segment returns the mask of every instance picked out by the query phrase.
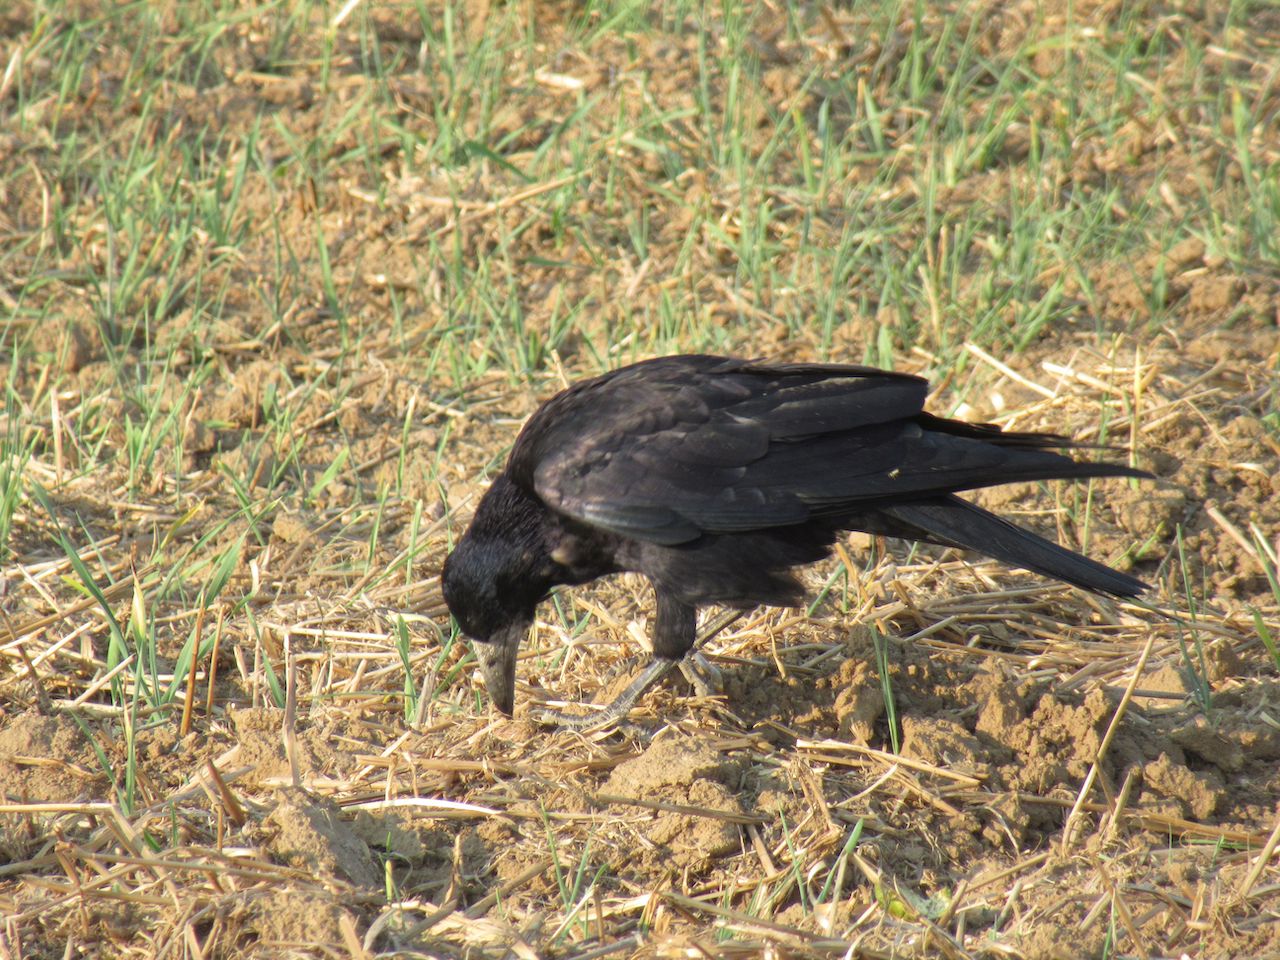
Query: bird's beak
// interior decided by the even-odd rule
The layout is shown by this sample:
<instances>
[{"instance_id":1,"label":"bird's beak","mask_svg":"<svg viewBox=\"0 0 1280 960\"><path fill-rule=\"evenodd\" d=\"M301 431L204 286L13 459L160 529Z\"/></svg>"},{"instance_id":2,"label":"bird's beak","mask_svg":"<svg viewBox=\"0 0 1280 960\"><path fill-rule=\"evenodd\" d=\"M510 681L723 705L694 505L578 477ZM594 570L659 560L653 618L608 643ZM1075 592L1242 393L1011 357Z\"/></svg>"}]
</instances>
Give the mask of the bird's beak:
<instances>
[{"instance_id":1,"label":"bird's beak","mask_svg":"<svg viewBox=\"0 0 1280 960\"><path fill-rule=\"evenodd\" d=\"M509 717L513 714L515 691L515 671L518 651L529 624L519 622L497 632L486 641L473 641L473 646L486 688L493 704L501 713Z\"/></svg>"}]
</instances>

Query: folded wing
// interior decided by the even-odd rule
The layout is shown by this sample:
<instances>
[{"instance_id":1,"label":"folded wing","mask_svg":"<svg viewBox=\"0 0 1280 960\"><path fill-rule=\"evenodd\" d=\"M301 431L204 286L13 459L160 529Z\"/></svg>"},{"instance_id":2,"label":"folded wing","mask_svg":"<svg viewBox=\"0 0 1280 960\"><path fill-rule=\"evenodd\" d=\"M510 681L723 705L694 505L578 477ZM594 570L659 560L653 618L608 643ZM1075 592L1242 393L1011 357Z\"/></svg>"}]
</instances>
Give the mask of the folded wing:
<instances>
[{"instance_id":1,"label":"folded wing","mask_svg":"<svg viewBox=\"0 0 1280 960\"><path fill-rule=\"evenodd\" d=\"M790 525L825 517L832 523L889 505L924 500L959 490L1024 480L1137 474L1127 467L1078 462L1046 448L1069 445L1063 438L1040 434L1004 433L997 428L945 420L922 413L928 385L921 378L860 367L829 365L766 365L708 357L676 357L653 361L584 383L554 399L526 426L509 465L550 507L591 526L629 537L667 545L685 543L705 533L732 533Z\"/></svg>"}]
</instances>

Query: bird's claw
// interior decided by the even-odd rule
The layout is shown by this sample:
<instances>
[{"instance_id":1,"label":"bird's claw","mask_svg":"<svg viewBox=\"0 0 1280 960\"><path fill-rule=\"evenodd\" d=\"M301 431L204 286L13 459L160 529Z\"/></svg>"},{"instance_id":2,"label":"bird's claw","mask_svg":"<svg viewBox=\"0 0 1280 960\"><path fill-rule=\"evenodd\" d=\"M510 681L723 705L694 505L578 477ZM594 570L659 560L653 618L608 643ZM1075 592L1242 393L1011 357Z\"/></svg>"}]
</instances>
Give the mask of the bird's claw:
<instances>
[{"instance_id":1,"label":"bird's claw","mask_svg":"<svg viewBox=\"0 0 1280 960\"><path fill-rule=\"evenodd\" d=\"M681 661L655 659L631 682L616 699L596 713L585 715L569 715L553 710L539 711L532 716L536 722L578 731L590 731L614 725L626 716L643 695Z\"/></svg>"},{"instance_id":2,"label":"bird's claw","mask_svg":"<svg viewBox=\"0 0 1280 960\"><path fill-rule=\"evenodd\" d=\"M590 715L567 715L557 710L540 710L530 716L536 722L578 731L592 731L612 726L624 718L646 692L660 681L674 668L679 668L701 697L718 696L723 686L723 679L719 670L708 661L697 648L742 616L743 610L730 609L707 622L695 641L693 649L684 657L677 660L655 658L644 669L611 703Z\"/></svg>"},{"instance_id":3,"label":"bird's claw","mask_svg":"<svg viewBox=\"0 0 1280 960\"><path fill-rule=\"evenodd\" d=\"M699 650L694 650L678 662L680 671L693 688L698 697L706 698L719 696L724 693L724 677L722 671L713 664Z\"/></svg>"}]
</instances>

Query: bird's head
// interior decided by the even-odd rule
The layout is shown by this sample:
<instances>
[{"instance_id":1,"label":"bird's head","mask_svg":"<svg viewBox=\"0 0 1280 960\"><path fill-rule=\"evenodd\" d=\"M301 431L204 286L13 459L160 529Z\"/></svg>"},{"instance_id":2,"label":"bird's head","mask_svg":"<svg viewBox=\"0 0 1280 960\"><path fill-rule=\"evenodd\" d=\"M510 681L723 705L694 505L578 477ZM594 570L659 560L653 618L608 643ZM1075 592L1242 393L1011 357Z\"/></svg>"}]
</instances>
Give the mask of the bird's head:
<instances>
[{"instance_id":1,"label":"bird's head","mask_svg":"<svg viewBox=\"0 0 1280 960\"><path fill-rule=\"evenodd\" d=\"M533 621L537 605L551 588L553 565L538 541L538 518L528 511L527 497L504 477L499 478L482 500L471 526L446 560L440 577L444 599L463 632L471 639L491 701L503 713L511 716L514 705L515 669L518 650Z\"/></svg>"},{"instance_id":2,"label":"bird's head","mask_svg":"<svg viewBox=\"0 0 1280 960\"><path fill-rule=\"evenodd\" d=\"M501 543L464 537L446 560L442 573L442 590L446 603L462 630L472 641L486 687L493 702L502 713L511 715L514 704L515 668L518 650L531 625L539 596L528 597L520 582L511 576L510 557Z\"/></svg>"}]
</instances>

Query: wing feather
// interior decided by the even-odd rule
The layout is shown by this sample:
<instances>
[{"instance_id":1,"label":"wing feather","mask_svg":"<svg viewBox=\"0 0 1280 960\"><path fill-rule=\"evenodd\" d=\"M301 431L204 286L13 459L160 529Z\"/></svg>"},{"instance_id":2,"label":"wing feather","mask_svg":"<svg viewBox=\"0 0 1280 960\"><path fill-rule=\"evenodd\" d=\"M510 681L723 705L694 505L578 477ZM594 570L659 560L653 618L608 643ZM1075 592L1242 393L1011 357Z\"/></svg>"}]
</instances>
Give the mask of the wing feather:
<instances>
[{"instance_id":1,"label":"wing feather","mask_svg":"<svg viewBox=\"0 0 1280 960\"><path fill-rule=\"evenodd\" d=\"M528 424L514 448L509 469L526 480L549 506L582 522L625 536L665 544L687 542L706 532L731 532L800 523L812 516L813 506L858 488L860 475L890 461L874 442L859 444L860 431L908 421L922 410L927 385L920 378L859 367L831 365L767 365L707 357L675 357L648 362L578 385L548 402ZM834 482L829 474L862 445L880 455ZM833 434L846 439L833 444Z\"/></svg>"},{"instance_id":2,"label":"wing feather","mask_svg":"<svg viewBox=\"0 0 1280 960\"><path fill-rule=\"evenodd\" d=\"M1129 468L1078 462L1050 450L1061 438L1030 434L1003 434L995 427L942 420L923 413L927 385L921 378L866 368L829 365L769 365L714 357L680 356L641 363L577 385L545 403L518 438L507 468L517 480L535 491L548 506L583 523L630 538L670 545L688 542L705 533L732 533L801 523L813 517L837 518L877 507L1003 482L1076 476L1134 475Z\"/></svg>"}]
</instances>

